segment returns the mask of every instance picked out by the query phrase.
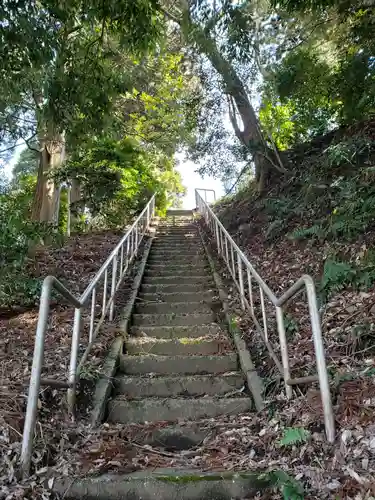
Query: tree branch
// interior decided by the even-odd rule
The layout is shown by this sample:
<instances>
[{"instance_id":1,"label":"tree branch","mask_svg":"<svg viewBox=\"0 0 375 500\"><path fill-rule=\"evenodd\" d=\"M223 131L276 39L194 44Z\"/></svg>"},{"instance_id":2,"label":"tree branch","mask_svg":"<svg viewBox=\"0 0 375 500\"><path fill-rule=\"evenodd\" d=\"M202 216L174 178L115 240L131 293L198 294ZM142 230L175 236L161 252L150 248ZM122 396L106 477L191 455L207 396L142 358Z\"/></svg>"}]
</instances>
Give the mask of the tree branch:
<instances>
[{"instance_id":1,"label":"tree branch","mask_svg":"<svg viewBox=\"0 0 375 500\"><path fill-rule=\"evenodd\" d=\"M233 100L233 97L227 94L227 98L229 113L229 117L236 136L246 147L247 145L244 140L244 135L241 131L237 121L235 107Z\"/></svg>"},{"instance_id":2,"label":"tree branch","mask_svg":"<svg viewBox=\"0 0 375 500\"><path fill-rule=\"evenodd\" d=\"M230 194L233 190L240 180L241 178L244 174L250 167L251 166L247 163L243 168L240 173L236 180L229 190L226 193L226 195Z\"/></svg>"},{"instance_id":3,"label":"tree branch","mask_svg":"<svg viewBox=\"0 0 375 500\"><path fill-rule=\"evenodd\" d=\"M0 150L0 155L6 152L14 149L22 145L22 143L20 144L17 139L16 143L9 147L3 150ZM27 139L25 139L21 137L21 140L23 140L29 148L30 149L35 151L39 153L40 151L35 149L35 148L30 147L28 143L38 134L36 133Z\"/></svg>"},{"instance_id":4,"label":"tree branch","mask_svg":"<svg viewBox=\"0 0 375 500\"><path fill-rule=\"evenodd\" d=\"M0 150L0 155L6 152L14 149L19 146L21 145L16 142L15 144L3 150Z\"/></svg>"},{"instance_id":5,"label":"tree branch","mask_svg":"<svg viewBox=\"0 0 375 500\"><path fill-rule=\"evenodd\" d=\"M26 144L28 148L29 149L38 153L40 153L40 150L35 148L34 148L29 144L32 139L36 136L37 136L37 133L34 133L30 138L26 139L22 138Z\"/></svg>"},{"instance_id":6,"label":"tree branch","mask_svg":"<svg viewBox=\"0 0 375 500\"><path fill-rule=\"evenodd\" d=\"M165 9L163 7L159 6L159 10L166 18L175 23L180 25L181 21L176 17Z\"/></svg>"}]
</instances>

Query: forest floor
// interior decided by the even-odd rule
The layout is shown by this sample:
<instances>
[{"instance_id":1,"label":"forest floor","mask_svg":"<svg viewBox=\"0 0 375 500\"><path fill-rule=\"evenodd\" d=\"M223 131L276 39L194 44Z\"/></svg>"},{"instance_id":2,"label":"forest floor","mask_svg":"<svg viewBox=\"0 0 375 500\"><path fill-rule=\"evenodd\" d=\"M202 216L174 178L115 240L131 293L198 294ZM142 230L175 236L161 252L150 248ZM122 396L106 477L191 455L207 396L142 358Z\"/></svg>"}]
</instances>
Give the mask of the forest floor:
<instances>
[{"instance_id":1,"label":"forest floor","mask_svg":"<svg viewBox=\"0 0 375 500\"><path fill-rule=\"evenodd\" d=\"M371 121L317 139L292 153L290 158L295 174L282 185L269 186L267 195L261 196L249 188L220 203L216 208L220 219L261 276L277 296L281 296L302 274L311 274L317 286L328 370L330 376L337 435L335 445L325 442L321 403L317 384L296 387L292 401L284 400L280 376L259 335L241 310L234 289L232 293L233 310L237 312L238 322L245 334L257 369L266 382L268 406L259 436L269 442L267 457L274 463L284 463L289 472L302 481L313 498L365 499L375 497L375 283L373 253L375 239L374 210L375 190L372 178L375 162L375 122ZM317 374L306 296L300 295L288 305L286 312L286 329L292 378ZM308 431L298 444L280 447L280 428L292 428ZM266 302L271 345L280 353L274 308ZM259 293L254 292L255 311L258 319L262 323ZM229 278L228 270L221 269Z\"/></svg>"},{"instance_id":2,"label":"forest floor","mask_svg":"<svg viewBox=\"0 0 375 500\"><path fill-rule=\"evenodd\" d=\"M0 308L0 362L1 366L0 389L0 484L4 485L0 493L0 498L24 498L22 497L42 498L44 489L41 485L47 466L55 463L60 447L64 446L63 429L73 429L77 426L68 417L65 399L65 391L46 387L41 392L39 401L38 425L36 431L36 452L33 457L32 468L37 474L27 485L21 486L16 477L24 420L38 314L38 305L22 307L22 300L14 307ZM60 280L77 296L82 293L119 240L121 232L106 231L72 236L63 247L39 249L34 260L30 260L28 274L32 277L45 277L52 274ZM43 372L42 377L65 381L67 376L70 352L74 309L57 296L52 300L49 325L46 333ZM91 352L88 372L84 374L85 382L79 401L80 418L84 419L89 410L87 393L94 384L99 372L100 366L109 344L116 334L116 327L104 327ZM85 317L81 345L86 345L88 326L87 317Z\"/></svg>"},{"instance_id":3,"label":"forest floor","mask_svg":"<svg viewBox=\"0 0 375 500\"><path fill-rule=\"evenodd\" d=\"M256 366L266 385L266 408L260 414L231 416L200 422L208 434L199 447L187 452L162 451L138 444L154 426L115 426L104 424L94 432L86 424L88 395L82 390L78 424L67 417L64 391L46 388L41 394L32 476L28 482L19 481L16 472L19 456L38 311L37 307L0 310L0 358L2 372L0 382L0 482L3 486L0 499L31 498L50 498L54 475L63 474L97 474L109 471L133 471L146 468L167 467L189 467L201 470L283 470L291 480L282 479L282 489L258 497L265 499L369 499L375 497L375 295L372 263L362 264L375 242L375 212L368 200L372 198L372 158L362 146L360 161L367 170L363 179L358 177L360 168L346 149L340 163L326 163L331 147L346 137L372 141L375 137L375 124L371 122L354 129L323 137L294 151L291 160L296 169L295 175L281 184L270 186L267 196L260 196L250 189L222 202L217 208L221 220L276 295L280 295L304 273L312 275L318 286L327 361L330 376L337 430L336 442L332 445L326 442L317 385L297 387L292 401L285 399L282 381L247 315L243 313L225 267L220 267L229 292L230 307L247 339ZM77 295L82 292L119 239L119 233L106 232L72 237L62 248L41 250L30 268L30 275L43 277L51 273L66 282ZM292 376L315 375L314 351L305 299L301 295L287 310L287 329ZM46 340L44 376L65 380L70 349L73 309L56 300L52 305L51 321ZM86 378L88 394L98 374L103 356L116 332L116 324L104 329L92 352ZM360 219L364 225L349 226L358 212L350 212L347 206L352 183L367 211ZM336 206L339 210L338 217L347 214L348 220L343 232L333 234L331 219ZM278 342L272 308L268 303L270 340L278 350ZM346 192L336 188L338 179L344 179ZM326 264L330 259L336 263L331 270ZM255 297L256 311L259 315L259 298ZM321 229L308 232L309 227L318 225ZM291 237L298 230L303 237ZM297 427L299 434L290 434Z\"/></svg>"}]
</instances>

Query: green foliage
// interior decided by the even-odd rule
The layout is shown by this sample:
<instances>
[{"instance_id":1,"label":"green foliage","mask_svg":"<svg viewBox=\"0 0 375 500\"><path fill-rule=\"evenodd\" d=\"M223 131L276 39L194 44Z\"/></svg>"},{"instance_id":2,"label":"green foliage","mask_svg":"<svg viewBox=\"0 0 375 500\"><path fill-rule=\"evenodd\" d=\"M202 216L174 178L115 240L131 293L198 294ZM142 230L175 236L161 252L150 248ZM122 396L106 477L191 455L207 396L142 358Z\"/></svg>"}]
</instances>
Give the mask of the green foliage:
<instances>
[{"instance_id":1,"label":"green foliage","mask_svg":"<svg viewBox=\"0 0 375 500\"><path fill-rule=\"evenodd\" d=\"M316 224L312 226L307 228L299 228L295 229L292 233L288 234L290 239L299 240L314 238L323 239L327 234L323 228L320 224Z\"/></svg>"},{"instance_id":2,"label":"green foliage","mask_svg":"<svg viewBox=\"0 0 375 500\"><path fill-rule=\"evenodd\" d=\"M29 175L35 175L37 174L39 159L39 152L35 149L39 146L34 142L31 149L26 147L20 154L19 158L13 168L12 175L13 173L13 184L17 184L18 180L22 177Z\"/></svg>"},{"instance_id":3,"label":"green foliage","mask_svg":"<svg viewBox=\"0 0 375 500\"><path fill-rule=\"evenodd\" d=\"M273 471L269 473L271 480L277 487L281 492L284 500L304 500L304 490L302 484L287 474L286 472L280 470L278 471Z\"/></svg>"},{"instance_id":4,"label":"green foliage","mask_svg":"<svg viewBox=\"0 0 375 500\"><path fill-rule=\"evenodd\" d=\"M310 436L310 432L303 428L286 428L283 433L283 437L279 442L280 446L291 446L304 443L307 441Z\"/></svg>"},{"instance_id":5,"label":"green foliage","mask_svg":"<svg viewBox=\"0 0 375 500\"><path fill-rule=\"evenodd\" d=\"M333 259L329 258L325 262L324 267L323 274L320 287L323 292L327 295L333 292L337 292L341 290L344 286L350 284L355 279L356 275L356 270L352 266L347 263L343 262L338 262Z\"/></svg>"},{"instance_id":6,"label":"green foliage","mask_svg":"<svg viewBox=\"0 0 375 500\"><path fill-rule=\"evenodd\" d=\"M325 133L338 124L347 124L373 116L375 111L375 68L373 56L375 48L373 33L375 26L375 12L372 7L366 8L361 1L351 2L343 0L301 2L297 0L287 0L271 4L280 12L279 31L291 36L292 42L279 45L277 49L279 56L275 62L269 66L262 92L262 102L266 111L260 114L262 124L269 129L275 142L282 148L288 148L311 137ZM290 20L287 13L280 9L286 9L290 14ZM284 124L280 116L284 116Z\"/></svg>"},{"instance_id":7,"label":"green foliage","mask_svg":"<svg viewBox=\"0 0 375 500\"><path fill-rule=\"evenodd\" d=\"M0 141L15 146L21 138L32 141L36 135L47 142L55 139L65 130L70 143L78 142L90 134L102 132L108 122L116 97L131 88L128 69L135 64L134 58L155 47L162 28L162 18L158 12L158 2L154 0L105 0L99 3L95 1L68 0L62 5L50 0L38 2L3 2L0 8L1 27L0 42L2 92L0 96Z\"/></svg>"},{"instance_id":8,"label":"green foliage","mask_svg":"<svg viewBox=\"0 0 375 500\"><path fill-rule=\"evenodd\" d=\"M19 305L26 305L35 304L40 294L40 280L29 276L26 269L30 249L36 244L57 237L57 232L52 231L47 225L30 221L29 216L31 197L35 183L35 176L21 178L18 189L9 189L0 196L0 307L11 307Z\"/></svg>"},{"instance_id":9,"label":"green foliage","mask_svg":"<svg viewBox=\"0 0 375 500\"><path fill-rule=\"evenodd\" d=\"M299 329L298 324L291 314L287 313L286 313L284 317L284 325L287 336L287 337L291 338L297 334Z\"/></svg>"},{"instance_id":10,"label":"green foliage","mask_svg":"<svg viewBox=\"0 0 375 500\"><path fill-rule=\"evenodd\" d=\"M350 52L341 62L339 70L335 81L338 93L342 102L342 108L340 111L340 121L344 124L349 124L354 121L362 119L375 114L375 67L373 53L373 48L371 49L363 49L358 51Z\"/></svg>"},{"instance_id":11,"label":"green foliage","mask_svg":"<svg viewBox=\"0 0 375 500\"><path fill-rule=\"evenodd\" d=\"M308 195L311 184L311 180L306 176L303 181L305 188L301 189L300 195L291 197L288 213L299 211L300 214L307 214L314 224L294 229L289 235L289 239L302 240L309 239L318 241L333 240L339 238L343 241L351 241L372 227L375 214L375 189L373 185L374 170L371 166L375 152L374 142L363 138L354 138L330 145L324 152L321 173L315 166L315 177L319 175L327 178L321 190L313 190L312 196Z\"/></svg>"},{"instance_id":12,"label":"green foliage","mask_svg":"<svg viewBox=\"0 0 375 500\"><path fill-rule=\"evenodd\" d=\"M298 125L293 119L296 110L294 105L290 101L284 104L277 102L275 96L264 95L259 115L260 122L264 130L269 133L278 149L283 150L289 149L299 138L300 131L298 129Z\"/></svg>"},{"instance_id":13,"label":"green foliage","mask_svg":"<svg viewBox=\"0 0 375 500\"><path fill-rule=\"evenodd\" d=\"M174 169L174 164L168 157L159 152L145 151L136 140L124 139L119 141L109 138L91 142L91 147L78 152L62 167L55 174L55 179L59 182L67 182L73 178L79 183L81 192L81 199L76 209L86 207L93 218L100 215L103 226L116 227L121 227L133 218L135 214L142 210L153 193L157 193L156 203L159 210L164 210L173 203L176 196L183 191L180 181L180 176Z\"/></svg>"},{"instance_id":14,"label":"green foliage","mask_svg":"<svg viewBox=\"0 0 375 500\"><path fill-rule=\"evenodd\" d=\"M319 287L323 300L347 287L351 287L355 289L367 289L372 286L375 281L375 257L372 251L366 253L365 257L356 263L344 262L331 257L326 260L324 266L323 273Z\"/></svg>"},{"instance_id":15,"label":"green foliage","mask_svg":"<svg viewBox=\"0 0 375 500\"><path fill-rule=\"evenodd\" d=\"M268 130L277 146L282 150L287 149L297 143L307 139L312 136L327 132L336 118L339 104L332 96L332 79L333 69L313 49L302 47L291 52L277 64L269 76L263 88L262 105L260 112L260 120L263 127Z\"/></svg>"}]
</instances>

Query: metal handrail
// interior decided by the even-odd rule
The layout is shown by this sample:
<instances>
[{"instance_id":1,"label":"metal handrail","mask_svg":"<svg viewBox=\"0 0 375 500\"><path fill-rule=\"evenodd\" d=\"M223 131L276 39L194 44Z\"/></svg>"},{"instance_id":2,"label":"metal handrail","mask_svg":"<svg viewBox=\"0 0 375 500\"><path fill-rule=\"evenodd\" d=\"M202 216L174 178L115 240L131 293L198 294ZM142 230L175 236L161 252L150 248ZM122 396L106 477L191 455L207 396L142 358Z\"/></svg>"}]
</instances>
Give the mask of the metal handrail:
<instances>
[{"instance_id":1,"label":"metal handrail","mask_svg":"<svg viewBox=\"0 0 375 500\"><path fill-rule=\"evenodd\" d=\"M207 204L207 193L209 192L213 193L214 203L216 200L216 192L214 189L196 188L195 191L196 208L197 206L198 208L198 201L197 194L199 194L199 191L203 191L204 193L204 200Z\"/></svg>"},{"instance_id":2,"label":"metal handrail","mask_svg":"<svg viewBox=\"0 0 375 500\"><path fill-rule=\"evenodd\" d=\"M242 309L248 309L260 334L269 352L284 380L287 398L291 399L293 395L292 386L298 384L319 381L324 417L327 438L329 442L333 442L335 438L335 425L325 357L317 299L314 281L310 276L304 275L295 282L281 297L277 298L241 250L236 244L208 204L196 190L197 209L214 235L218 251L225 262L236 286L239 290ZM313 376L291 379L283 309L283 305L302 291L306 290L312 334L313 338L318 376ZM267 313L264 298L265 294L275 307L281 354L281 362L268 340ZM253 280L258 284L262 314L262 321L258 321L254 310L253 289Z\"/></svg>"},{"instance_id":3,"label":"metal handrail","mask_svg":"<svg viewBox=\"0 0 375 500\"><path fill-rule=\"evenodd\" d=\"M116 292L121 284L130 264L136 255L140 244L155 214L155 195L153 195L143 210L110 254L81 296L77 298L58 280L53 276L46 277L42 287L33 358L23 436L21 456L21 468L25 475L29 474L38 404L39 391L42 383L41 374L43 362L45 335L47 330L52 289L56 290L75 308L68 381L64 382L58 381L55 386L68 388L68 403L69 411L73 413L75 404L76 392L76 387L81 369L86 360L100 328L108 314L109 321L113 320ZM78 365L78 359L82 318L82 311L91 299L89 335L87 346ZM103 280L103 296L101 306L101 316L95 323L95 314L97 302L96 289ZM111 269L110 293L108 297L108 278ZM54 381L48 380L47 384L52 385Z\"/></svg>"}]
</instances>

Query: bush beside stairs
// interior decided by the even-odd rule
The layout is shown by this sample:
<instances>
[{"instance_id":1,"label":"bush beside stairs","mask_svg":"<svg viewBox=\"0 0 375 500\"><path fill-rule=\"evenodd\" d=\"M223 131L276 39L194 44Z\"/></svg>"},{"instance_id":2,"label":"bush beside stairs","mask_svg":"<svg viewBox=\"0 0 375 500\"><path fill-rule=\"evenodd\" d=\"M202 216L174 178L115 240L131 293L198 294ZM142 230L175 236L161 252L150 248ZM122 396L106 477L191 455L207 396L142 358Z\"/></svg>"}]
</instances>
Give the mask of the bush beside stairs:
<instances>
[{"instance_id":1,"label":"bush beside stairs","mask_svg":"<svg viewBox=\"0 0 375 500\"><path fill-rule=\"evenodd\" d=\"M193 211L176 211L158 224L133 312L130 330L121 355L112 396L108 403L106 419L109 423L138 424L168 422L166 426L156 426L152 435L145 433L144 443L162 450L186 450L198 445L205 437L200 429L199 420L225 415L249 412L253 409L252 399L244 388L246 378L241 370L237 353L227 333L227 327L220 323L219 316L222 306L197 225L193 221ZM195 470L168 470L144 471L123 476L110 475L76 481L67 490L62 483L58 488L65 493L64 498L121 499L154 499L173 500L213 499L218 500L251 498L267 484L265 477L250 472L232 473L225 471L206 473ZM188 420L192 425L178 426L180 420Z\"/></svg>"}]
</instances>

